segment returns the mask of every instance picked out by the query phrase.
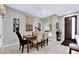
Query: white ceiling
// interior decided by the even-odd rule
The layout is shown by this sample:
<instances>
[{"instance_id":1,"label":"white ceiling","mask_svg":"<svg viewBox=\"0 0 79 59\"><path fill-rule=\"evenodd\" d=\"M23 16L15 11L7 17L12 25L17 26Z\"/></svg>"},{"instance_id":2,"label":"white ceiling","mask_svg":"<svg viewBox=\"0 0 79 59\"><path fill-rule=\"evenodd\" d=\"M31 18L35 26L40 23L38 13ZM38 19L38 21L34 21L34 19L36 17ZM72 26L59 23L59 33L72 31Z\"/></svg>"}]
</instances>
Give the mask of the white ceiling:
<instances>
[{"instance_id":1,"label":"white ceiling","mask_svg":"<svg viewBox=\"0 0 79 59\"><path fill-rule=\"evenodd\" d=\"M59 16L61 16L68 13L73 12L79 11L79 4L6 4L6 6L19 10L33 15L43 18L51 15L56 14Z\"/></svg>"}]
</instances>

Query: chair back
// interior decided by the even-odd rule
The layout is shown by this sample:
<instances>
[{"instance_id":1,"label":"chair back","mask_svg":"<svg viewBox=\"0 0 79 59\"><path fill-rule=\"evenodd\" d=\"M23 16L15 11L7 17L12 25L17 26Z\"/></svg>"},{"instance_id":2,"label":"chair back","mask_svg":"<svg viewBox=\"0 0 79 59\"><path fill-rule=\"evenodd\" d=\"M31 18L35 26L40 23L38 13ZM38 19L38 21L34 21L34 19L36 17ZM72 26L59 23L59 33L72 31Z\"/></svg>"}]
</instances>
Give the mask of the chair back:
<instances>
[{"instance_id":1,"label":"chair back","mask_svg":"<svg viewBox=\"0 0 79 59\"><path fill-rule=\"evenodd\" d=\"M22 41L22 37L20 33L18 32L16 32L17 35L19 39L21 45Z\"/></svg>"},{"instance_id":2,"label":"chair back","mask_svg":"<svg viewBox=\"0 0 79 59\"><path fill-rule=\"evenodd\" d=\"M41 31L38 32L37 40L40 41L43 39L43 32Z\"/></svg>"},{"instance_id":3,"label":"chair back","mask_svg":"<svg viewBox=\"0 0 79 59\"><path fill-rule=\"evenodd\" d=\"M44 40L46 40L48 37L48 32L45 32L44 36Z\"/></svg>"},{"instance_id":4,"label":"chair back","mask_svg":"<svg viewBox=\"0 0 79 59\"><path fill-rule=\"evenodd\" d=\"M38 36L38 31L34 31L31 33L35 36Z\"/></svg>"}]
</instances>

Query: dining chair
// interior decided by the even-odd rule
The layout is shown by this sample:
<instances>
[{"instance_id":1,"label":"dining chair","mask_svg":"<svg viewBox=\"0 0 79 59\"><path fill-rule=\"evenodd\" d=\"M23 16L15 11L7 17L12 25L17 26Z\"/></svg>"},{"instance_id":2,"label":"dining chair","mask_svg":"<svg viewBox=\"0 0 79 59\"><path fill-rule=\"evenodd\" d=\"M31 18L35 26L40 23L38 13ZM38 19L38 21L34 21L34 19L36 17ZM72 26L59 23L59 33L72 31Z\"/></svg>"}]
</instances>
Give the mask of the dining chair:
<instances>
[{"instance_id":1,"label":"dining chair","mask_svg":"<svg viewBox=\"0 0 79 59\"><path fill-rule=\"evenodd\" d=\"M33 30L32 35L37 36L38 35L38 31L34 31Z\"/></svg>"},{"instance_id":2,"label":"dining chair","mask_svg":"<svg viewBox=\"0 0 79 59\"><path fill-rule=\"evenodd\" d=\"M40 45L42 49L43 48L42 43L43 36L42 31L38 31L38 35L36 39L37 40L32 41L33 46L37 48L37 52L39 49L38 45L39 47Z\"/></svg>"},{"instance_id":3,"label":"dining chair","mask_svg":"<svg viewBox=\"0 0 79 59\"><path fill-rule=\"evenodd\" d=\"M46 43L48 46L48 32L45 32L44 35L43 40L43 42L44 48Z\"/></svg>"},{"instance_id":4,"label":"dining chair","mask_svg":"<svg viewBox=\"0 0 79 59\"><path fill-rule=\"evenodd\" d=\"M18 32L16 32L17 35L19 39L19 44L20 44L19 48L20 50L22 45L22 49L21 53L23 53L24 49L24 45L28 44L27 41L28 40L23 40L23 39L20 33ZM30 41L29 42L30 44Z\"/></svg>"}]
</instances>

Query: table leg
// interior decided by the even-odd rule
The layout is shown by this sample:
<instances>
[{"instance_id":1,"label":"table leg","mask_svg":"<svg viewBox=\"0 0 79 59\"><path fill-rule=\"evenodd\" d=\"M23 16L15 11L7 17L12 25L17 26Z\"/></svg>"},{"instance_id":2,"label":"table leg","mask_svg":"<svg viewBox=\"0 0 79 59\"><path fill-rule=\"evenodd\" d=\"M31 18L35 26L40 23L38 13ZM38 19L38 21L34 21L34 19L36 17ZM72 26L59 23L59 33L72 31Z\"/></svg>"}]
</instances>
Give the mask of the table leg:
<instances>
[{"instance_id":1,"label":"table leg","mask_svg":"<svg viewBox=\"0 0 79 59\"><path fill-rule=\"evenodd\" d=\"M32 49L32 41L30 44L30 49Z\"/></svg>"},{"instance_id":2,"label":"table leg","mask_svg":"<svg viewBox=\"0 0 79 59\"><path fill-rule=\"evenodd\" d=\"M29 41L27 41L27 53L29 53Z\"/></svg>"}]
</instances>

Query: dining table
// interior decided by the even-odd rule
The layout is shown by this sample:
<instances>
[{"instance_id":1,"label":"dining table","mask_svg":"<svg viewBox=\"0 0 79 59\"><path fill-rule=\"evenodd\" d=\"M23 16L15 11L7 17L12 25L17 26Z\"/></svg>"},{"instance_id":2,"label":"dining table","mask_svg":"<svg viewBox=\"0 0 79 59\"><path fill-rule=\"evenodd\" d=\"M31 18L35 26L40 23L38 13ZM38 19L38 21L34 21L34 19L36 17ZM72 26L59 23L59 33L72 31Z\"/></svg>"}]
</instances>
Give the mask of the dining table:
<instances>
[{"instance_id":1,"label":"dining table","mask_svg":"<svg viewBox=\"0 0 79 59\"><path fill-rule=\"evenodd\" d=\"M29 53L29 51L31 48L30 44L34 39L35 41L37 37L38 36L30 35L23 35L23 39L26 39L27 41L27 53ZM29 46L30 46L30 47L29 48ZM30 43L29 43L29 42L30 42Z\"/></svg>"}]
</instances>

